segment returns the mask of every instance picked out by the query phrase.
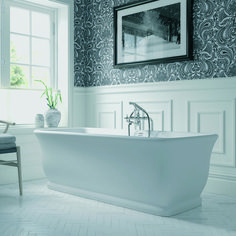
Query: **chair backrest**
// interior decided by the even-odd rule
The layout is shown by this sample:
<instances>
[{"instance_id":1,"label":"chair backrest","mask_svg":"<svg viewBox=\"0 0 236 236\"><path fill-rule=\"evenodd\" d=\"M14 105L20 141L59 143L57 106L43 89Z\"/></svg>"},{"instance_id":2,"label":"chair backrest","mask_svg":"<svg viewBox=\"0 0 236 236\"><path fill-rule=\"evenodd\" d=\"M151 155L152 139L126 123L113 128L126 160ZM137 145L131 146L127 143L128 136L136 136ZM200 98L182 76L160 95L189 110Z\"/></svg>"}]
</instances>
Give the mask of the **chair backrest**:
<instances>
[{"instance_id":1,"label":"chair backrest","mask_svg":"<svg viewBox=\"0 0 236 236\"><path fill-rule=\"evenodd\" d=\"M6 126L3 132L3 133L7 133L9 126L10 125L15 125L14 121L13 123L11 122L4 121L0 120L0 123L7 125Z\"/></svg>"}]
</instances>

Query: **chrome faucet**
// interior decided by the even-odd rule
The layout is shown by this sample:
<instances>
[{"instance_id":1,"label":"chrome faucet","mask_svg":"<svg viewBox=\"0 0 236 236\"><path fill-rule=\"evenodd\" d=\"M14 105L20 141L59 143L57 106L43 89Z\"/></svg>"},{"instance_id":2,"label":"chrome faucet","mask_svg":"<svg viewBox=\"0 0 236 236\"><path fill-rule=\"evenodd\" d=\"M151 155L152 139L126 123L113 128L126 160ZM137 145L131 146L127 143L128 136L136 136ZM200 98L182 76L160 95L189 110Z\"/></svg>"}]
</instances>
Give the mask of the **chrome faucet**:
<instances>
[{"instance_id":1,"label":"chrome faucet","mask_svg":"<svg viewBox=\"0 0 236 236\"><path fill-rule=\"evenodd\" d=\"M146 110L145 110L140 106L137 103L133 102L129 102L129 104L134 106L134 110L133 111L130 115L129 117L128 115L124 118L128 123L128 136L130 136L130 126L133 124L139 127L139 131L141 128L141 120L143 120L147 119L148 123L148 137L150 137L151 129L151 120L149 116L149 115ZM142 111L147 116L140 116L140 111Z\"/></svg>"}]
</instances>

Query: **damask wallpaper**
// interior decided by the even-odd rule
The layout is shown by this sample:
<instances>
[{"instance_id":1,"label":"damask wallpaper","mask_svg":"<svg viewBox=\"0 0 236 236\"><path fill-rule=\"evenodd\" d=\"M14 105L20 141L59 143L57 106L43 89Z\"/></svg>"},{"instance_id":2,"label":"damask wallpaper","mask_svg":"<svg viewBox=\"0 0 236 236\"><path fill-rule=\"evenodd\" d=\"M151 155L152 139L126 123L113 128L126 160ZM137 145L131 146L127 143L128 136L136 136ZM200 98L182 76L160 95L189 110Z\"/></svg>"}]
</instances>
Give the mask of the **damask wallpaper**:
<instances>
[{"instance_id":1,"label":"damask wallpaper","mask_svg":"<svg viewBox=\"0 0 236 236\"><path fill-rule=\"evenodd\" d=\"M113 7L133 2L133 0L75 0L75 78L74 85L83 87L107 85L153 82L162 81L185 80L212 78L236 76L236 0L193 0L193 61L187 61L164 64L141 65L127 68L117 69L113 67Z\"/></svg>"}]
</instances>

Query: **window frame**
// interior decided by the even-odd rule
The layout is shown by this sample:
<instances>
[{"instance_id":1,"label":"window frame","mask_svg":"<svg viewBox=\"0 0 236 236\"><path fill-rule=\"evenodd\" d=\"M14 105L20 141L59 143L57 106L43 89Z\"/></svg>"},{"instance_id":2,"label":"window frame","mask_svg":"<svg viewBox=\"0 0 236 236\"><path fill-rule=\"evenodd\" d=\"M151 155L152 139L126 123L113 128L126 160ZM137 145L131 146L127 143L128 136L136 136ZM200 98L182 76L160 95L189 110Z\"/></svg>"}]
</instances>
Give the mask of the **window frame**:
<instances>
[{"instance_id":1,"label":"window frame","mask_svg":"<svg viewBox=\"0 0 236 236\"><path fill-rule=\"evenodd\" d=\"M56 10L57 13L55 30L57 35L57 40L55 43L56 52L55 53L55 59L56 63L55 70L56 83L55 90L60 89L62 96L63 102L58 105L58 109L62 112L62 119L59 126L66 127L71 127L74 123L75 125L73 117L74 97L73 95L74 89L74 1L62 0L0 0L1 13L4 12L3 7L8 1L32 3L41 7L45 6ZM47 110L39 109L44 102L40 97L44 89L32 88L16 88L7 86L1 87L1 80L3 81L2 71L4 66L2 57L1 50L4 47L1 41L1 36L0 38L0 96L1 100L0 105L1 115L2 119L11 120L18 124L11 129L20 133L28 132L27 129L31 130L34 126L34 114L43 113ZM20 114L25 110L23 109L29 110L33 109L32 114L32 119L29 123L25 122L21 123L14 118L18 113L15 109L21 107ZM14 99L23 101L22 106L14 103ZM0 13L0 27L1 27L3 23L2 16L4 15ZM32 100L32 96L36 95L36 100ZM35 113L35 107L38 111ZM0 35L2 32L2 28L1 30Z\"/></svg>"},{"instance_id":2,"label":"window frame","mask_svg":"<svg viewBox=\"0 0 236 236\"><path fill-rule=\"evenodd\" d=\"M27 2L25 1L11 0L3 1L1 7L2 14L1 15L1 21L2 35L0 38L1 44L0 54L1 52L1 74L0 87L3 88L31 89L29 90L36 89L32 85L32 67L45 68L49 68L49 81L48 85L54 89L58 89L58 80L57 71L58 67L56 58L57 58L58 39L57 28L58 21L57 20L57 9L40 5L36 3ZM31 23L32 11L42 13L48 14L50 17L50 34L49 38L50 42L50 66L44 66L36 65L32 64L32 38L39 38L43 39L45 37L36 36L32 35L32 28ZM29 45L29 54L30 52L29 64L21 63L11 63L10 58L10 34L26 36L29 37L30 42ZM23 34L15 32L10 32L10 7L15 7L30 10L30 30L29 34ZM10 73L10 68L11 64L21 65L23 66L25 65L29 67L29 86L26 88L15 87L11 87L10 82L11 82Z\"/></svg>"}]
</instances>

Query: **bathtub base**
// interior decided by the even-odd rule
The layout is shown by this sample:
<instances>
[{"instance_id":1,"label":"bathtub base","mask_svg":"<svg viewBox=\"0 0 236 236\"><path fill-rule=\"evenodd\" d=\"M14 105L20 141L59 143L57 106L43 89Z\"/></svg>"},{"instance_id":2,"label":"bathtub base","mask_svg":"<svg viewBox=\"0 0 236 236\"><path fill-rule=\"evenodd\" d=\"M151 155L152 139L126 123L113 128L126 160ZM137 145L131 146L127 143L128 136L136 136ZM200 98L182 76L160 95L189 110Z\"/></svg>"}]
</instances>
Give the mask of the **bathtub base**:
<instances>
[{"instance_id":1,"label":"bathtub base","mask_svg":"<svg viewBox=\"0 0 236 236\"><path fill-rule=\"evenodd\" d=\"M201 206L201 200L200 196L193 199L186 200L170 207L160 207L146 204L138 202L111 196L84 190L57 184L50 182L48 184L48 188L54 190L78 196L84 198L90 199L122 207L146 213L161 216L173 216L200 206Z\"/></svg>"}]
</instances>

